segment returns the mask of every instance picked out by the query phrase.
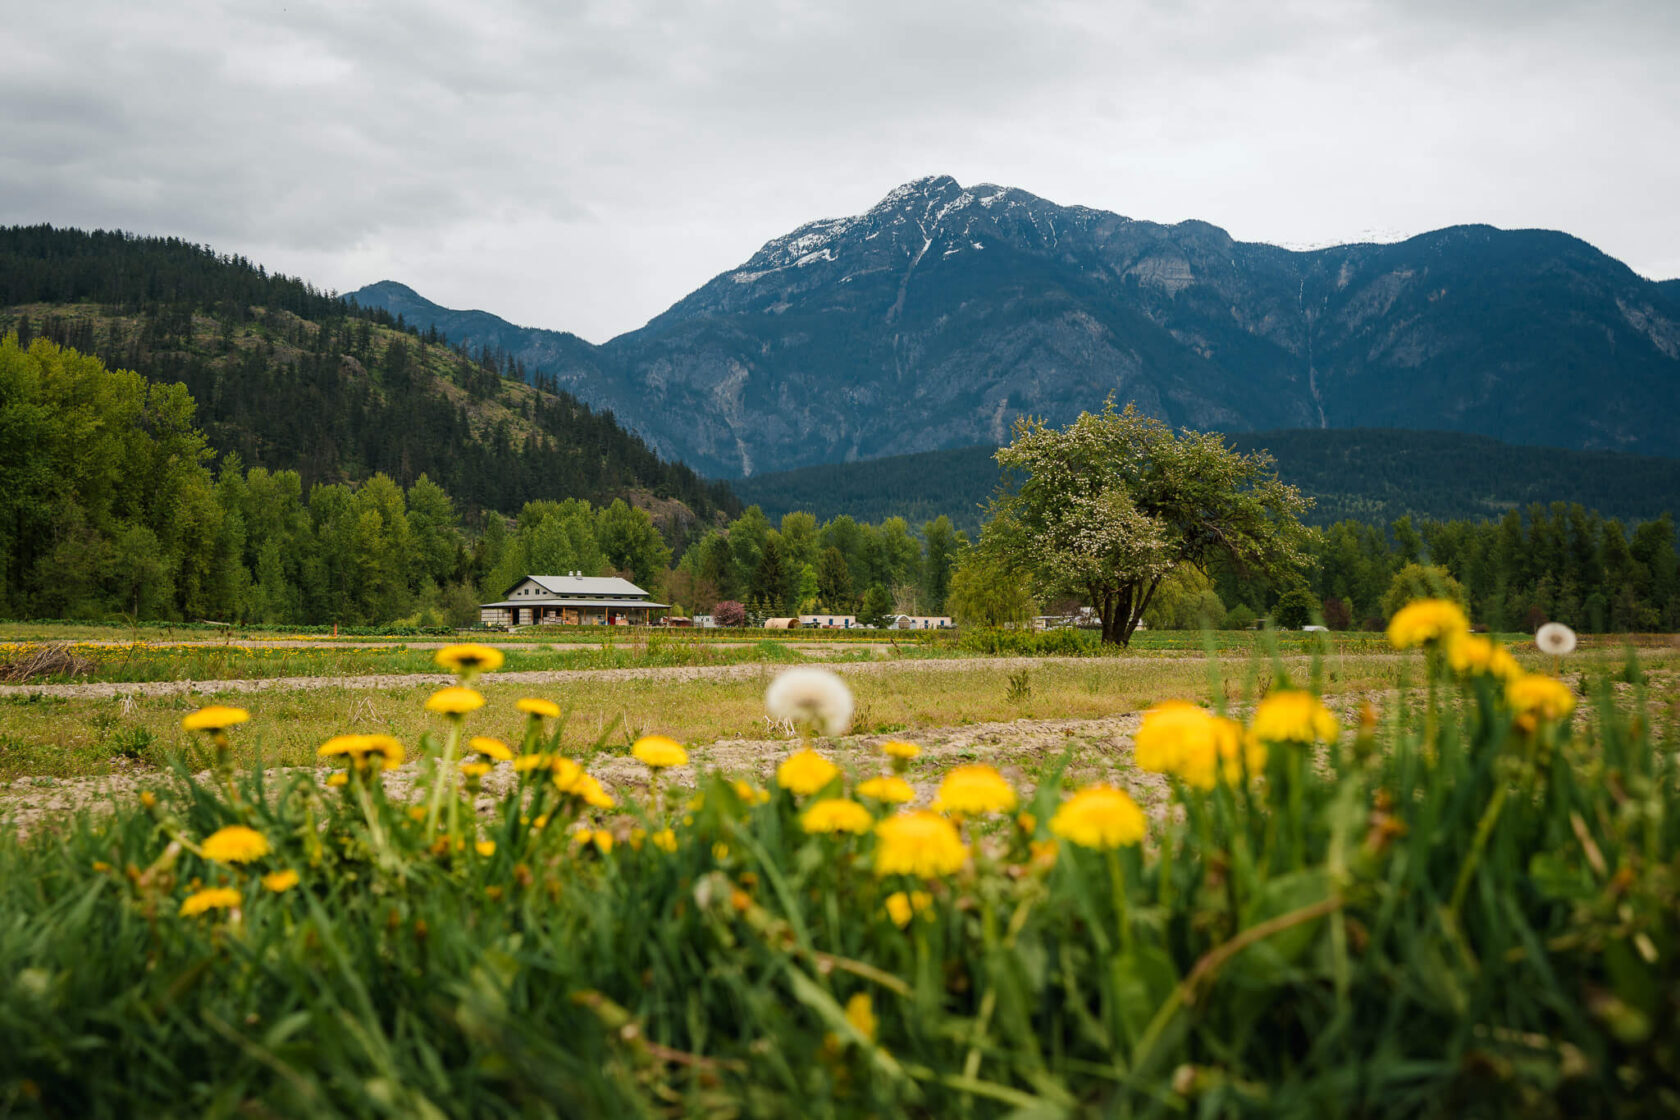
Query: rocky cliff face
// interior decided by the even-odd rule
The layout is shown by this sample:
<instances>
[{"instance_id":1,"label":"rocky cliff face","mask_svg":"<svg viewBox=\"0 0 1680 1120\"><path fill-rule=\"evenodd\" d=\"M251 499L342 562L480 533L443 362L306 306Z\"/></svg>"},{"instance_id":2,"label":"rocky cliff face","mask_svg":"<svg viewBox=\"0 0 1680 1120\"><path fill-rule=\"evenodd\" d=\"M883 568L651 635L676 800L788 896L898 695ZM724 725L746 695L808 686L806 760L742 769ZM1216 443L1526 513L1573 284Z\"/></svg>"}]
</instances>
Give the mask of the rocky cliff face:
<instances>
[{"instance_id":1,"label":"rocky cliff face","mask_svg":"<svg viewBox=\"0 0 1680 1120\"><path fill-rule=\"evenodd\" d=\"M640 329L594 349L574 338L535 363L585 399L611 409L665 452L721 477L1000 440L1023 412L1064 421L1113 394L1177 425L1222 429L1379 426L1463 430L1524 443L1667 452L1680 425L1680 296L1565 234L1458 226L1390 245L1353 245L1303 252L1233 241L1221 228L1195 221L1166 226L1083 207L1057 205L1023 191L936 176L904 184L863 215L813 222L768 243L740 267L719 276Z\"/></svg>"}]
</instances>

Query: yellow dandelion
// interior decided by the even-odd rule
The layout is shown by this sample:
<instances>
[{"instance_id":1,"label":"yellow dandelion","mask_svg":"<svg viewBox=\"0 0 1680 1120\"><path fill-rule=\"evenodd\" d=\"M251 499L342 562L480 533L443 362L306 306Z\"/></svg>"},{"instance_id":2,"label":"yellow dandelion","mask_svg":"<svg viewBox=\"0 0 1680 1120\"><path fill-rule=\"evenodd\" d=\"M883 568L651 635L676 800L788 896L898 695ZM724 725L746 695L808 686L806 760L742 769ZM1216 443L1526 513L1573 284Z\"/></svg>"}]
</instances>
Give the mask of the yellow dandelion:
<instances>
[{"instance_id":1,"label":"yellow dandelion","mask_svg":"<svg viewBox=\"0 0 1680 1120\"><path fill-rule=\"evenodd\" d=\"M903 874L929 878L953 874L962 868L968 857L968 848L962 841L956 827L948 818L933 812L923 810L900 813L879 822L874 829L878 841L874 862L875 873L879 876Z\"/></svg>"},{"instance_id":2,"label":"yellow dandelion","mask_svg":"<svg viewBox=\"0 0 1680 1120\"><path fill-rule=\"evenodd\" d=\"M1051 832L1058 837L1087 848L1107 850L1140 843L1146 834L1146 818L1131 797L1123 791L1110 786L1092 786L1079 791L1059 806L1049 825Z\"/></svg>"},{"instance_id":3,"label":"yellow dandelion","mask_svg":"<svg viewBox=\"0 0 1680 1120\"><path fill-rule=\"evenodd\" d=\"M914 915L927 913L932 907L932 895L920 890L911 892L898 891L888 896L885 902L885 908L891 921L900 929L908 927Z\"/></svg>"},{"instance_id":4,"label":"yellow dandelion","mask_svg":"<svg viewBox=\"0 0 1680 1120\"><path fill-rule=\"evenodd\" d=\"M865 807L849 799L836 798L818 801L803 813L800 823L806 833L830 833L843 832L862 834L868 831L873 823L873 817Z\"/></svg>"},{"instance_id":5,"label":"yellow dandelion","mask_svg":"<svg viewBox=\"0 0 1680 1120\"><path fill-rule=\"evenodd\" d=\"M461 762L459 768L462 775L470 779L480 779L489 774L493 768L490 763L483 761L469 761Z\"/></svg>"},{"instance_id":6,"label":"yellow dandelion","mask_svg":"<svg viewBox=\"0 0 1680 1120\"><path fill-rule=\"evenodd\" d=\"M494 855L497 846L495 841L489 839L476 841L474 846L477 853L482 857L488 858Z\"/></svg>"},{"instance_id":7,"label":"yellow dandelion","mask_svg":"<svg viewBox=\"0 0 1680 1120\"><path fill-rule=\"evenodd\" d=\"M888 758L907 761L915 759L920 753L920 746L904 741L890 740L881 744L880 749Z\"/></svg>"},{"instance_id":8,"label":"yellow dandelion","mask_svg":"<svg viewBox=\"0 0 1680 1120\"><path fill-rule=\"evenodd\" d=\"M1542 674L1524 674L1506 685L1506 700L1525 728L1532 729L1539 720L1560 721L1571 715L1576 703L1573 693L1562 682Z\"/></svg>"},{"instance_id":9,"label":"yellow dandelion","mask_svg":"<svg viewBox=\"0 0 1680 1120\"><path fill-rule=\"evenodd\" d=\"M1268 750L1263 742L1244 733L1240 724L1223 717L1209 717L1206 733L1187 737L1174 771L1189 787L1203 791L1211 791L1219 780L1235 786L1242 781L1245 768L1250 777L1258 776L1264 769Z\"/></svg>"},{"instance_id":10,"label":"yellow dandelion","mask_svg":"<svg viewBox=\"0 0 1680 1120\"><path fill-rule=\"evenodd\" d=\"M1133 760L1139 769L1160 773L1178 773L1187 751L1205 744L1211 746L1213 731L1211 714L1201 707L1182 700L1168 700L1153 706L1144 713L1139 729L1134 737Z\"/></svg>"},{"instance_id":11,"label":"yellow dandelion","mask_svg":"<svg viewBox=\"0 0 1680 1120\"><path fill-rule=\"evenodd\" d=\"M1422 599L1413 602L1400 609L1389 623L1387 636L1393 648L1404 649L1436 642L1450 642L1454 637L1469 632L1469 623L1462 609L1452 601L1440 599Z\"/></svg>"},{"instance_id":12,"label":"yellow dandelion","mask_svg":"<svg viewBox=\"0 0 1680 1120\"><path fill-rule=\"evenodd\" d=\"M895 776L879 776L863 781L857 788L857 795L891 804L904 804L914 800L915 792L912 786L903 778Z\"/></svg>"},{"instance_id":13,"label":"yellow dandelion","mask_svg":"<svg viewBox=\"0 0 1680 1120\"><path fill-rule=\"evenodd\" d=\"M1252 736L1262 742L1283 742L1310 743L1320 740L1333 740L1339 728L1334 717L1313 694L1299 690L1280 690L1269 695L1257 706L1251 725Z\"/></svg>"},{"instance_id":14,"label":"yellow dandelion","mask_svg":"<svg viewBox=\"0 0 1680 1120\"><path fill-rule=\"evenodd\" d=\"M1453 638L1446 648L1448 664L1457 673L1468 676L1486 675L1508 682L1521 676L1523 671L1509 652L1488 638L1466 633Z\"/></svg>"},{"instance_id":15,"label":"yellow dandelion","mask_svg":"<svg viewBox=\"0 0 1680 1120\"><path fill-rule=\"evenodd\" d=\"M516 703L517 710L537 719L545 718L556 719L560 716L561 710L558 704L552 701L538 698L521 698Z\"/></svg>"},{"instance_id":16,"label":"yellow dandelion","mask_svg":"<svg viewBox=\"0 0 1680 1120\"><path fill-rule=\"evenodd\" d=\"M478 644L458 644L444 647L436 651L435 662L441 667L465 674L494 671L504 664L504 654L500 649Z\"/></svg>"},{"instance_id":17,"label":"yellow dandelion","mask_svg":"<svg viewBox=\"0 0 1680 1120\"><path fill-rule=\"evenodd\" d=\"M519 773L526 773L532 771L552 768L556 762L555 756L547 753L532 753L519 756L513 760L513 769Z\"/></svg>"},{"instance_id":18,"label":"yellow dandelion","mask_svg":"<svg viewBox=\"0 0 1680 1120\"><path fill-rule=\"evenodd\" d=\"M936 794L934 807L940 811L967 815L1013 811L1017 804L1017 795L1011 786L994 767L984 764L972 764L953 768L943 778Z\"/></svg>"},{"instance_id":19,"label":"yellow dandelion","mask_svg":"<svg viewBox=\"0 0 1680 1120\"><path fill-rule=\"evenodd\" d=\"M182 902L179 912L179 916L193 916L212 910L228 909L238 907L242 899L240 892L232 888L205 888L190 895Z\"/></svg>"},{"instance_id":20,"label":"yellow dandelion","mask_svg":"<svg viewBox=\"0 0 1680 1120\"><path fill-rule=\"evenodd\" d=\"M848 999L845 1009L845 1019L855 1030L871 1043L875 1042L878 1026L876 1018L873 1012L871 996L868 992L858 992Z\"/></svg>"},{"instance_id":21,"label":"yellow dandelion","mask_svg":"<svg viewBox=\"0 0 1680 1120\"><path fill-rule=\"evenodd\" d=\"M393 736L381 734L373 734L364 737L363 756L369 763L377 763L385 769L391 769L401 765L405 757L405 749L402 743Z\"/></svg>"},{"instance_id":22,"label":"yellow dandelion","mask_svg":"<svg viewBox=\"0 0 1680 1120\"><path fill-rule=\"evenodd\" d=\"M615 799L606 793L598 779L591 775L583 772L572 785L571 792L582 800L587 806L602 810L614 808L616 804Z\"/></svg>"},{"instance_id":23,"label":"yellow dandelion","mask_svg":"<svg viewBox=\"0 0 1680 1120\"><path fill-rule=\"evenodd\" d=\"M339 788L347 786L349 781L349 774L344 771L336 771L326 778L326 785L332 788Z\"/></svg>"},{"instance_id":24,"label":"yellow dandelion","mask_svg":"<svg viewBox=\"0 0 1680 1120\"><path fill-rule=\"evenodd\" d=\"M514 758L513 752L503 741L494 738L479 736L470 739L468 745L470 750L487 758L497 761L508 761Z\"/></svg>"},{"instance_id":25,"label":"yellow dandelion","mask_svg":"<svg viewBox=\"0 0 1680 1120\"><path fill-rule=\"evenodd\" d=\"M650 735L638 739L634 744L631 752L634 758L654 770L685 765L688 761L687 752L675 740L663 735Z\"/></svg>"},{"instance_id":26,"label":"yellow dandelion","mask_svg":"<svg viewBox=\"0 0 1680 1120\"><path fill-rule=\"evenodd\" d=\"M678 842L674 832L670 827L654 832L649 838L650 842L656 847L668 853L673 853L677 850Z\"/></svg>"},{"instance_id":27,"label":"yellow dandelion","mask_svg":"<svg viewBox=\"0 0 1680 1120\"><path fill-rule=\"evenodd\" d=\"M296 887L300 880L298 872L292 869L284 869L263 875L261 879L262 885L272 893L281 893Z\"/></svg>"},{"instance_id":28,"label":"yellow dandelion","mask_svg":"<svg viewBox=\"0 0 1680 1120\"><path fill-rule=\"evenodd\" d=\"M424 703L427 710L453 718L461 718L482 706L486 702L480 693L464 686L450 686L435 693Z\"/></svg>"},{"instance_id":29,"label":"yellow dandelion","mask_svg":"<svg viewBox=\"0 0 1680 1120\"><path fill-rule=\"evenodd\" d=\"M743 780L736 780L733 784L733 789L737 797L746 805L750 806L766 803L771 799L768 791L759 788Z\"/></svg>"},{"instance_id":30,"label":"yellow dandelion","mask_svg":"<svg viewBox=\"0 0 1680 1120\"><path fill-rule=\"evenodd\" d=\"M602 829L596 829L591 834L590 838L596 848L604 854L610 854L614 845L613 835L609 831Z\"/></svg>"},{"instance_id":31,"label":"yellow dandelion","mask_svg":"<svg viewBox=\"0 0 1680 1120\"><path fill-rule=\"evenodd\" d=\"M803 796L812 794L825 787L839 775L840 771L831 762L816 751L806 748L791 755L780 763L776 772L777 784L797 795Z\"/></svg>"},{"instance_id":32,"label":"yellow dandelion","mask_svg":"<svg viewBox=\"0 0 1680 1120\"><path fill-rule=\"evenodd\" d=\"M260 859L271 851L271 845L260 832L243 825L233 825L219 829L204 840L200 848L204 858L220 863L244 863Z\"/></svg>"},{"instance_id":33,"label":"yellow dandelion","mask_svg":"<svg viewBox=\"0 0 1680 1120\"><path fill-rule=\"evenodd\" d=\"M248 721L250 717L248 710L235 707L214 705L202 708L184 717L182 721L182 729L188 731L223 731L235 725Z\"/></svg>"}]
</instances>

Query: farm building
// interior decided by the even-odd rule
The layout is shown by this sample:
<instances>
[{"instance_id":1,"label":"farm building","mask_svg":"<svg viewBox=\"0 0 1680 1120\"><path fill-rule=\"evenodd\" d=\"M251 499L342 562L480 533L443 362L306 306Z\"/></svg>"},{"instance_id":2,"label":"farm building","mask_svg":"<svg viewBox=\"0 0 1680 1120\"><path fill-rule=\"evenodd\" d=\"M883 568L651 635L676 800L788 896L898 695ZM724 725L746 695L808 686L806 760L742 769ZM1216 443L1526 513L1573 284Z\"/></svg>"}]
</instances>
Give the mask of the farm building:
<instances>
[{"instance_id":1,"label":"farm building","mask_svg":"<svg viewBox=\"0 0 1680 1120\"><path fill-rule=\"evenodd\" d=\"M886 628L903 630L916 629L952 629L953 623L951 616L913 616L900 614L890 620Z\"/></svg>"},{"instance_id":2,"label":"farm building","mask_svg":"<svg viewBox=\"0 0 1680 1120\"><path fill-rule=\"evenodd\" d=\"M859 626L855 615L826 614L805 614L798 617L801 626L806 627L851 629Z\"/></svg>"},{"instance_id":3,"label":"farm building","mask_svg":"<svg viewBox=\"0 0 1680 1120\"><path fill-rule=\"evenodd\" d=\"M800 627L799 619L788 617L766 618L762 625L764 629L795 629Z\"/></svg>"},{"instance_id":4,"label":"farm building","mask_svg":"<svg viewBox=\"0 0 1680 1120\"><path fill-rule=\"evenodd\" d=\"M669 605L651 601L649 593L626 580L615 577L586 577L577 571L562 575L528 575L508 590L501 601L481 604L481 624L495 626L548 625L647 625Z\"/></svg>"}]
</instances>

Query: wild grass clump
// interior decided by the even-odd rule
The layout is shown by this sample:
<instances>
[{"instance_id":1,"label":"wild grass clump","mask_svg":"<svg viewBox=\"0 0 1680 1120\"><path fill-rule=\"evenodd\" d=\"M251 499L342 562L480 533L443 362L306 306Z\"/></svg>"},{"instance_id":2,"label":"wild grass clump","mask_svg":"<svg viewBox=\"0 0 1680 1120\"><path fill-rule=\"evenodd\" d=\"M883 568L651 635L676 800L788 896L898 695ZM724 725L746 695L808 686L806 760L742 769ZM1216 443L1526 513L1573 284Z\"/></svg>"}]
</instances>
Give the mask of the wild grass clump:
<instances>
[{"instance_id":1,"label":"wild grass clump","mask_svg":"<svg viewBox=\"0 0 1680 1120\"><path fill-rule=\"evenodd\" d=\"M1654 734L1641 696L1619 705L1607 681L1585 719L1577 695L1552 677L1527 673L1443 612L1396 629L1395 644L1421 647L1422 698L1338 717L1281 670L1244 721L1181 700L1152 707L1136 737L1135 762L1171 780L1173 811L1152 821L1117 787L1017 789L984 763L952 769L924 809L901 775L916 746L888 742L873 774L844 774L823 752L852 703L839 681L809 667L776 687L772 713L799 726L803 740L762 786L697 772L681 743L649 735L632 748L648 779L643 795L606 790L559 748L560 705L527 697L517 742L474 737L477 674L495 669L502 655L471 646L439 653L462 680L427 701L441 729L418 744L425 775L412 802L385 789L407 748L389 735L338 736L320 748L333 774L235 772L227 765L241 710L208 708L188 718L220 762L209 781L0 848L0 1108L76 1116L195 1113L460 1115L1571 1116L1674 1113L1680 1053L1680 826L1673 727ZM495 766L518 775L491 813L474 813L472 798Z\"/></svg>"}]
</instances>

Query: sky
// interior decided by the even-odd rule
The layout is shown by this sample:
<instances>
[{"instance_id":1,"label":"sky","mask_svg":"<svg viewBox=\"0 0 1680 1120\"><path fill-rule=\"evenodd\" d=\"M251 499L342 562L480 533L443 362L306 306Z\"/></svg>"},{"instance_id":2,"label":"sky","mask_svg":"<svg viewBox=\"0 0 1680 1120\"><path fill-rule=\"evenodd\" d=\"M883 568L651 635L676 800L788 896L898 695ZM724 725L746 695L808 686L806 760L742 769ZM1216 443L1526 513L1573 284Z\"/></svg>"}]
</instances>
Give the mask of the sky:
<instances>
[{"instance_id":1,"label":"sky","mask_svg":"<svg viewBox=\"0 0 1680 1120\"><path fill-rule=\"evenodd\" d=\"M1403 236L1461 222L1564 229L1656 279L1680 276L1680 3L1675 0L960 0L503 2L262 2L81 0L7 5L7 65L0 68L0 224L40 223L180 236L341 291L392 278L449 307L485 309L521 324L571 330L596 343L638 326L772 238L812 219L864 212L896 184L931 173L1022 188L1047 198L1156 221L1209 220L1242 239L1302 246Z\"/></svg>"}]
</instances>

